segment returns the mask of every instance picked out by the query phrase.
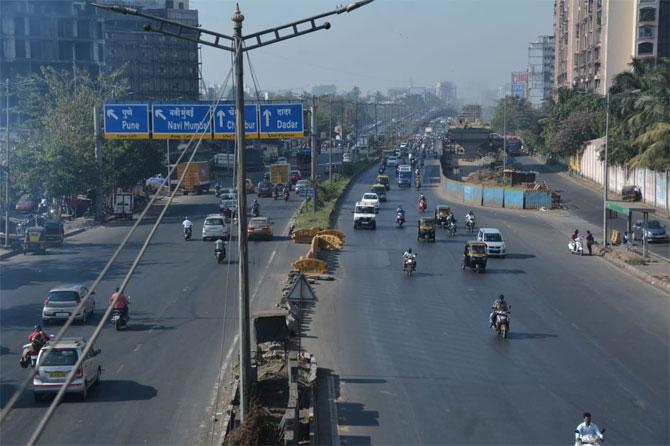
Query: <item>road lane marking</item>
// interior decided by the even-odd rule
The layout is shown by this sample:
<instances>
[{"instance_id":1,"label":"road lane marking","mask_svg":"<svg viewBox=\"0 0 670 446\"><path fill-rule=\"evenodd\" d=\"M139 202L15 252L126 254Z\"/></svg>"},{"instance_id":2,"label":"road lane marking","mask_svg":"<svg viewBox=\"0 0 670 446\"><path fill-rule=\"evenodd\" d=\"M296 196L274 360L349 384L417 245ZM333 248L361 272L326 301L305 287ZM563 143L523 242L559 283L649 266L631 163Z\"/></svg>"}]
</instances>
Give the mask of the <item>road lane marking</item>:
<instances>
[{"instance_id":1,"label":"road lane marking","mask_svg":"<svg viewBox=\"0 0 670 446\"><path fill-rule=\"evenodd\" d=\"M138 344L134 350L135 352L139 351L140 347L141 349L142 344L140 344L142 343Z\"/></svg>"},{"instance_id":2,"label":"road lane marking","mask_svg":"<svg viewBox=\"0 0 670 446\"><path fill-rule=\"evenodd\" d=\"M276 254L276 250L275 248L272 252L270 257L268 261L265 266L261 275L262 279L255 286L253 294L252 294L250 302L254 302L260 289L261 284L265 281L265 279L267 276L267 272Z\"/></svg>"},{"instance_id":3,"label":"road lane marking","mask_svg":"<svg viewBox=\"0 0 670 446\"><path fill-rule=\"evenodd\" d=\"M334 379L332 375L328 375L328 384L329 402L330 410L331 442L333 446L340 446L340 437L338 421L337 410L336 398L335 396Z\"/></svg>"},{"instance_id":4,"label":"road lane marking","mask_svg":"<svg viewBox=\"0 0 670 446\"><path fill-rule=\"evenodd\" d=\"M116 374L118 375L124 367L124 364L121 364L119 368L116 370Z\"/></svg>"}]
</instances>

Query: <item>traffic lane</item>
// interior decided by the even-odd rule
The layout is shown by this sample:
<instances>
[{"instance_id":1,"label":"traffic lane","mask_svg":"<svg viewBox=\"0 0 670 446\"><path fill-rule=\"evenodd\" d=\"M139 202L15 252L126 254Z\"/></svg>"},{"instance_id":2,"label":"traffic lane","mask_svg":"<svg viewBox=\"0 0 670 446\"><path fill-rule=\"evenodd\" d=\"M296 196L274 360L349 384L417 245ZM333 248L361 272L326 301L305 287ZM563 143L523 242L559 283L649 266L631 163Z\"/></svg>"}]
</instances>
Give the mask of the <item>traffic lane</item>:
<instances>
[{"instance_id":1,"label":"traffic lane","mask_svg":"<svg viewBox=\"0 0 670 446\"><path fill-rule=\"evenodd\" d=\"M341 282L343 302L340 311L347 323L338 334L345 332L358 341L347 344L347 354L351 345L362 352L349 358L338 357L337 363L356 371L340 376L361 375L357 384L341 385L345 394L351 389L368 388L376 409L366 404L368 396L353 391L353 401L370 413L379 412L382 429L347 427L347 436L372 430L375 442L384 443L444 442L444 420L441 415L450 414L447 430L453 433L453 443L467 439L472 442L529 442L527 420L534 419L543 432L532 432L530 438L546 438L548 421L559 411L562 415L552 428L550 438L562 438L583 406L593 407L606 400L606 408L599 412L617 420L630 414L612 414L609 383L624 382L662 415L647 423L663 434L662 420L667 401L663 396L668 380L659 379L668 370L662 368L654 378L661 388L656 395L640 379L625 370L632 364L627 358L617 360L618 350L612 354L600 353L601 345L571 325L584 322L569 320L558 311L546 307L558 299L555 295L537 298L547 293L547 284L535 278L546 270L519 272L539 262L522 256L502 260L508 268L490 268L489 274L477 275L459 271L462 243L443 242L420 247L418 275L410 280L402 278L400 255L404 247L416 245L414 231L393 229L390 215L378 222L378 231L351 231L343 219L340 226L347 229L347 248L341 262L346 280ZM490 301L501 291L499 275L507 275L504 288L511 291L515 308L510 342L501 344L486 329ZM413 397L402 402L402 395L422 395L412 413L395 419L387 414L387 393L402 407L411 407ZM655 353L667 351L667 320L655 324L661 334L641 348ZM425 413L427 407L434 409L435 401L462 401L466 396L474 401L470 410L447 405L444 412ZM421 420L420 437L388 426L403 426L407 417ZM514 416L499 424L478 422L475 414L489 412L493 421L513 411ZM608 295L615 295L622 284L616 281L602 292L606 300L593 305L607 305ZM402 191L408 198L400 199L410 214L417 192ZM666 308L657 294L648 314ZM577 373L564 373L565 362L582 364ZM607 320L597 319L582 325L606 329ZM532 405L518 397L519 391L530 392L535 398ZM368 186L355 185L350 201L354 201ZM384 383L368 385L373 379L395 381L386 388ZM616 350L619 339L614 336L606 347ZM391 253L377 252L385 246L393 246ZM558 284L548 290L559 290L564 281L560 276ZM608 370L605 384L598 381L605 375L600 368ZM459 393L456 384L460 381L466 391ZM526 284L533 277L531 297ZM398 271L388 275L384 269L394 270L396 261ZM631 403L624 396L621 407ZM547 359L546 350L557 352ZM503 393L492 403L488 398ZM565 268L579 269L571 262ZM565 307L572 309L574 302L567 302ZM383 369L386 375L379 377L378 369ZM428 190L429 201L437 202ZM617 388L615 393L632 394ZM546 380L547 373L557 388ZM510 242L516 244L516 238L507 236ZM596 376L582 377L585 371ZM427 363L433 373L424 371ZM625 313L616 320L627 320ZM410 304L421 298L419 306ZM346 296L356 296L352 303ZM443 329L445 339L438 338ZM391 201L397 199L391 190ZM485 219L486 211L478 211ZM629 441L644 441L637 437Z\"/></svg>"},{"instance_id":2,"label":"traffic lane","mask_svg":"<svg viewBox=\"0 0 670 446\"><path fill-rule=\"evenodd\" d=\"M218 354L230 357L237 321L237 269L234 262L237 254L231 253L232 261L229 268L215 263L212 243L202 244L196 240L187 243L181 240L180 223L184 213L176 206L171 211L177 213L171 228L161 226L155 238L157 245L163 240L177 241L162 249L150 248L138 271L138 276L129 284L128 293L145 296L143 300L132 299L130 329L124 333L112 333L109 338L102 336L98 345L104 350L106 379L112 371L111 389L103 385L86 403L96 405L88 419L94 418L88 428L72 432L61 432L57 427L71 417L82 417L80 407L64 405L57 414L62 420L55 419L43 437L54 443L90 442L93 437L99 443L147 442L184 444L194 441L194 429L202 435L208 431L200 426L209 419L204 411L212 397L211 390L218 374ZM276 204L268 201L264 207L278 223L285 225L297 202ZM251 280L259 273L253 267L268 261L267 251L274 242L250 247ZM221 332L218 328L225 329L223 346L213 349L204 334ZM180 432L166 432L162 427L170 418L174 425L183 426ZM219 269L222 274L207 276L203 281L203 270ZM119 410L126 414L125 418L109 424ZM189 388L183 386L184 381L199 383ZM226 321L221 323L223 306ZM193 234L198 234L198 223ZM101 429L90 426L103 425ZM195 215L190 208L189 215Z\"/></svg>"},{"instance_id":3,"label":"traffic lane","mask_svg":"<svg viewBox=\"0 0 670 446\"><path fill-rule=\"evenodd\" d=\"M533 157L516 157L516 161L528 169L538 171L541 179L545 180L561 197L562 201L566 203L568 209L576 215L593 224L597 228L602 228L603 209L603 200L602 193L579 184L577 179L566 178L558 172L554 171L539 163ZM662 243L649 243L648 246L651 252L665 258L670 258L670 242ZM610 221L611 229L616 229L623 234L626 230L626 218L618 218ZM644 217L640 214L634 214L632 220L633 224ZM655 219L654 215L650 213L649 220Z\"/></svg>"}]
</instances>

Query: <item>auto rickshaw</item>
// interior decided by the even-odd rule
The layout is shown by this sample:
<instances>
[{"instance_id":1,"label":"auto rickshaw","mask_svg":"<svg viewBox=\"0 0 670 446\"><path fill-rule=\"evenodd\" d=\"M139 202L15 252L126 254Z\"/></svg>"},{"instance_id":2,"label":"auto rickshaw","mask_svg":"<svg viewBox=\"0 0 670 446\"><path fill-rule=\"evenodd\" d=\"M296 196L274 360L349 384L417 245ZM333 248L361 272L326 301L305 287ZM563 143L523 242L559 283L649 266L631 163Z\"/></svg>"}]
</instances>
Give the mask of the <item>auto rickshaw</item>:
<instances>
[{"instance_id":1,"label":"auto rickshaw","mask_svg":"<svg viewBox=\"0 0 670 446\"><path fill-rule=\"evenodd\" d=\"M437 225L441 226L442 228L446 228L448 224L449 217L451 214L451 210L449 206L445 205L437 205L435 211L435 218Z\"/></svg>"},{"instance_id":2,"label":"auto rickshaw","mask_svg":"<svg viewBox=\"0 0 670 446\"><path fill-rule=\"evenodd\" d=\"M64 239L64 224L62 220L51 219L44 222L43 226L45 230L45 244L48 246L62 247Z\"/></svg>"},{"instance_id":3,"label":"auto rickshaw","mask_svg":"<svg viewBox=\"0 0 670 446\"><path fill-rule=\"evenodd\" d=\"M627 185L622 188L621 196L623 201L629 201L633 202L640 201L642 198L641 190L638 186L632 185Z\"/></svg>"},{"instance_id":4,"label":"auto rickshaw","mask_svg":"<svg viewBox=\"0 0 670 446\"><path fill-rule=\"evenodd\" d=\"M420 217L418 221L418 227L417 240L425 240L435 242L435 219L432 217Z\"/></svg>"},{"instance_id":5,"label":"auto rickshaw","mask_svg":"<svg viewBox=\"0 0 670 446\"><path fill-rule=\"evenodd\" d=\"M22 245L22 250L25 256L29 252L42 254L46 254L46 229L40 226L34 226L26 228Z\"/></svg>"},{"instance_id":6,"label":"auto rickshaw","mask_svg":"<svg viewBox=\"0 0 670 446\"><path fill-rule=\"evenodd\" d=\"M380 202L384 202L387 200L386 195L386 190L383 184L381 184L377 183L372 186L370 191L377 194Z\"/></svg>"},{"instance_id":7,"label":"auto rickshaw","mask_svg":"<svg viewBox=\"0 0 670 446\"><path fill-rule=\"evenodd\" d=\"M387 191L390 190L390 181L388 175L383 175L381 174L376 177L376 182L383 185Z\"/></svg>"},{"instance_id":8,"label":"auto rickshaw","mask_svg":"<svg viewBox=\"0 0 670 446\"><path fill-rule=\"evenodd\" d=\"M469 241L465 243L464 258L462 266L463 271L467 266L479 273L485 272L487 261L487 246L485 242Z\"/></svg>"}]
</instances>

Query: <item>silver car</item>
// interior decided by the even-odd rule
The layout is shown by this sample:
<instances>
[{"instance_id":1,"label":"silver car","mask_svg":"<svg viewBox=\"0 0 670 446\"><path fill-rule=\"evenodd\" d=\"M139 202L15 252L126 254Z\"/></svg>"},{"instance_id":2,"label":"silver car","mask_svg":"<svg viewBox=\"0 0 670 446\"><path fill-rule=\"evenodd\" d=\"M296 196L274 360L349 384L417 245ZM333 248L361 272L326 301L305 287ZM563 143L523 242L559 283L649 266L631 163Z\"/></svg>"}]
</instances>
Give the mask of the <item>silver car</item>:
<instances>
[{"instance_id":1,"label":"silver car","mask_svg":"<svg viewBox=\"0 0 670 446\"><path fill-rule=\"evenodd\" d=\"M225 224L225 220L223 214L209 214L206 218L203 225L202 234L202 241L221 239L228 240L230 237L230 232L229 227Z\"/></svg>"},{"instance_id":2,"label":"silver car","mask_svg":"<svg viewBox=\"0 0 670 446\"><path fill-rule=\"evenodd\" d=\"M76 310L78 305L84 298L88 292L87 288L79 283L75 285L66 285L57 287L50 290L44 302L42 313L42 321L46 326L49 322L59 320L63 321L69 318ZM82 323L86 323L87 319L92 315L95 309L95 301L93 297L94 291L84 304L76 314L75 319Z\"/></svg>"},{"instance_id":3,"label":"silver car","mask_svg":"<svg viewBox=\"0 0 670 446\"><path fill-rule=\"evenodd\" d=\"M36 371L33 378L33 391L35 400L40 401L45 395L56 394L63 385L67 377L82 354L88 342L82 337L64 337L57 343L48 342L41 350L37 358L38 363L43 362ZM99 383L102 371L101 365L98 357L101 351L91 349L82 363L66 392L79 394L82 399L86 398L88 390L92 385ZM45 361L42 358L47 351L51 351Z\"/></svg>"}]
</instances>

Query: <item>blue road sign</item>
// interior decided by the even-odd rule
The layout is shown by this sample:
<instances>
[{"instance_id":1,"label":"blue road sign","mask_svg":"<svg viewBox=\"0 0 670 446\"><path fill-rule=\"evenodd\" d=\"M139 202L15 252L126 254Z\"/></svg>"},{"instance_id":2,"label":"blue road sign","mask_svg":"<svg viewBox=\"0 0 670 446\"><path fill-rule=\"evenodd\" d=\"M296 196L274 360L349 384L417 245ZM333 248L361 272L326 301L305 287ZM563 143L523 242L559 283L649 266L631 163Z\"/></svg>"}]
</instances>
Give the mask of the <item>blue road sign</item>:
<instances>
[{"instance_id":1,"label":"blue road sign","mask_svg":"<svg viewBox=\"0 0 670 446\"><path fill-rule=\"evenodd\" d=\"M211 139L211 106L208 104L152 104L153 116L153 139L184 139L189 138L195 135L199 136L203 134L203 139Z\"/></svg>"},{"instance_id":2,"label":"blue road sign","mask_svg":"<svg viewBox=\"0 0 670 446\"><path fill-rule=\"evenodd\" d=\"M260 137L263 139L276 138L297 138L304 137L303 104L260 104Z\"/></svg>"},{"instance_id":3,"label":"blue road sign","mask_svg":"<svg viewBox=\"0 0 670 446\"><path fill-rule=\"evenodd\" d=\"M106 139L149 139L149 108L148 104L105 104L104 109L104 135Z\"/></svg>"},{"instance_id":4,"label":"blue road sign","mask_svg":"<svg viewBox=\"0 0 670 446\"><path fill-rule=\"evenodd\" d=\"M234 139L236 127L235 116L235 104L221 104L215 107L214 120L214 139ZM244 115L245 123L245 139L258 139L257 112L257 106L254 104L245 104L245 111Z\"/></svg>"}]
</instances>

